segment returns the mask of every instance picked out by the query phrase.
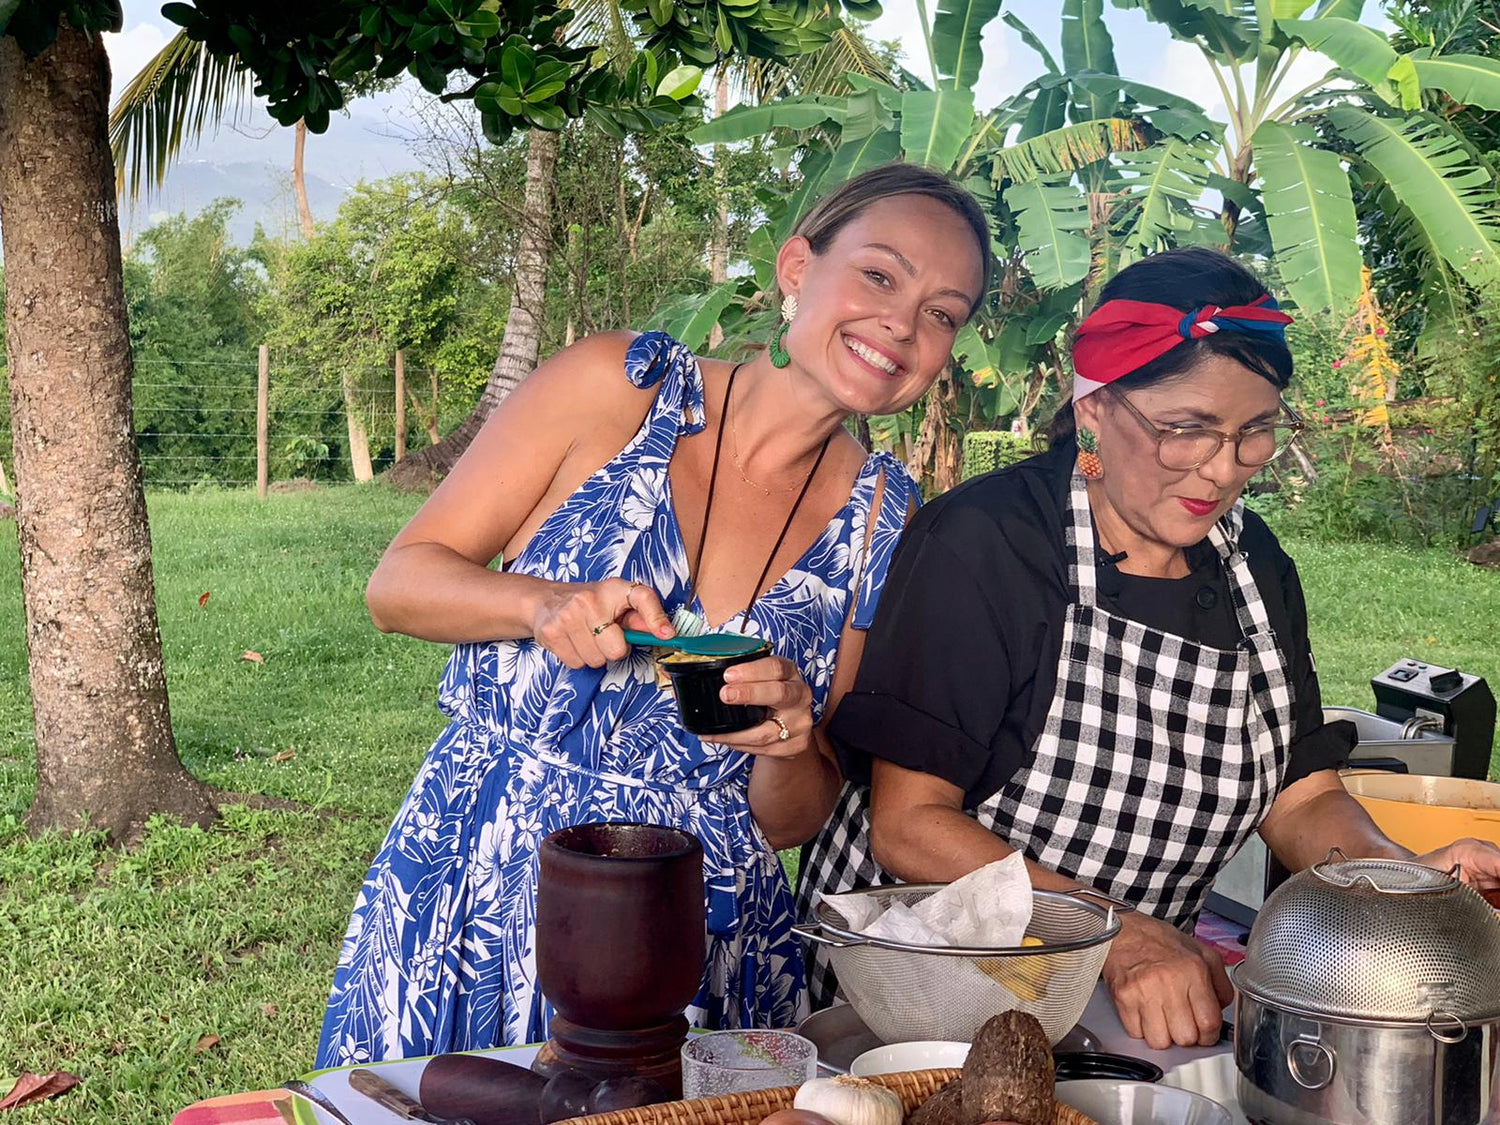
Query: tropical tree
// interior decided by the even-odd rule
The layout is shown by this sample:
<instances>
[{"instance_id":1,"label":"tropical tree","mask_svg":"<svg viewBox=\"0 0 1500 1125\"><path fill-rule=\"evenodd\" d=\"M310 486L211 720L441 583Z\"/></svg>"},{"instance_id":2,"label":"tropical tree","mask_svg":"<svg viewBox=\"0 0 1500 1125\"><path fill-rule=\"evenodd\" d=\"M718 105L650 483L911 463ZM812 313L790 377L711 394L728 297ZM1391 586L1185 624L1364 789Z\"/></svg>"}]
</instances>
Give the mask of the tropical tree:
<instances>
[{"instance_id":1,"label":"tropical tree","mask_svg":"<svg viewBox=\"0 0 1500 1125\"><path fill-rule=\"evenodd\" d=\"M152 585L150 541L130 406L131 367L112 161L107 136L109 68L99 33L122 26L119 0L15 0L0 4L0 213L7 270L6 304L23 588L39 779L29 821L36 827L91 825L121 833L158 810L198 820L212 813L207 791L180 766L173 743ZM450 75L468 76L450 95L474 101L488 136L501 141L518 127L554 128L585 113L634 125L682 112L672 93L691 81L676 52L684 51L692 66L714 64L722 51L772 52L809 50L825 39L834 21L818 19L805 4L651 0L634 19L658 58L671 62L657 87L631 90L584 45L557 42L572 13L549 1L504 6L493 0L387 0L383 3L268 5L247 2L196 7L171 3L163 10L216 57L251 72L276 121L321 132L346 98L339 81L411 73L435 93L448 94ZM142 158L150 166L181 132L180 115L196 112L188 99L168 98L148 136L157 149Z\"/></svg>"},{"instance_id":2,"label":"tropical tree","mask_svg":"<svg viewBox=\"0 0 1500 1125\"><path fill-rule=\"evenodd\" d=\"M462 237L459 218L447 208L430 200L419 177L398 177L373 185L361 185L343 202L338 217L311 240L290 245L272 264L272 286L262 306L272 347L292 353L298 366L312 373L297 387L297 410L339 408L345 416L354 479L363 482L374 478L370 449L370 391L389 391L389 369L396 350L429 351L439 344L455 320L460 288Z\"/></svg>"},{"instance_id":3,"label":"tropical tree","mask_svg":"<svg viewBox=\"0 0 1500 1125\"><path fill-rule=\"evenodd\" d=\"M239 204L220 198L194 216L176 215L155 223L135 240L123 268L135 376L132 391L134 421L146 483L201 481L243 482L253 470L256 454L253 427L245 425L254 404L254 354L265 333L255 307L263 285L261 270L249 250L231 244L227 227ZM240 369L223 366L225 354L238 354ZM218 370L221 376L205 377L205 370Z\"/></svg>"},{"instance_id":4,"label":"tropical tree","mask_svg":"<svg viewBox=\"0 0 1500 1125\"><path fill-rule=\"evenodd\" d=\"M150 537L131 411L132 362L122 278L121 249L106 128L110 71L100 33L121 27L119 4L102 1L0 5L0 225L7 271L5 300L21 576L38 779L28 821L34 829L88 825L124 836L151 811L201 821L211 810L207 792L181 765L175 753L155 608Z\"/></svg>"},{"instance_id":5,"label":"tropical tree","mask_svg":"<svg viewBox=\"0 0 1500 1125\"><path fill-rule=\"evenodd\" d=\"M927 34L932 64L930 83L911 79L905 89L865 81L847 98L796 97L732 111L694 134L699 143L728 142L779 132L799 144L801 184L758 246L757 284L769 284L772 248L810 198L837 180L897 156L943 169L968 184L991 208L1001 268L990 306L957 342L968 384L939 381L912 458L924 466L932 456L938 486L950 484L956 471L957 420L977 417L995 422L1043 404L1059 370L1058 337L1108 275L1141 255L1173 244L1206 243L1242 253L1274 255L1286 288L1299 307L1346 312L1361 289L1355 182L1381 182L1396 238L1455 284L1487 289L1500 285L1500 221L1493 172L1444 119L1421 108L1424 91L1446 90L1470 104L1500 107L1500 64L1480 56L1428 47L1400 53L1379 33L1357 22L1359 0L1257 4L1249 0L1122 0L1198 48L1227 105L1227 122L1216 121L1191 101L1120 74L1100 0L1063 0L1060 64L1018 17L1003 17L1039 55L1044 72L994 109L976 113L973 90L981 65L981 32L999 14L1000 0L943 0ZM1336 68L1299 91L1282 90L1296 62L1310 49L1333 61Z\"/></svg>"}]
</instances>

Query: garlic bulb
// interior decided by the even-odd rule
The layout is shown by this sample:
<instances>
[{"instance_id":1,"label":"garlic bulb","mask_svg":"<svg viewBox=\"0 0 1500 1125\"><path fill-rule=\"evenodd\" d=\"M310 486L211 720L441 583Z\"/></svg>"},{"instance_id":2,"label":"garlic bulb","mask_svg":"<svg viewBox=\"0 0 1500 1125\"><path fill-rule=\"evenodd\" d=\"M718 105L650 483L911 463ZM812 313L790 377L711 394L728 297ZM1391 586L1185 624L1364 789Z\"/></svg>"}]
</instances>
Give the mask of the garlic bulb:
<instances>
[{"instance_id":1,"label":"garlic bulb","mask_svg":"<svg viewBox=\"0 0 1500 1125\"><path fill-rule=\"evenodd\" d=\"M793 1104L795 1109L809 1111L826 1117L838 1125L902 1125L904 1114L903 1104L896 1093L882 1085L855 1076L842 1075L831 1078L808 1080L797 1090Z\"/></svg>"}]
</instances>

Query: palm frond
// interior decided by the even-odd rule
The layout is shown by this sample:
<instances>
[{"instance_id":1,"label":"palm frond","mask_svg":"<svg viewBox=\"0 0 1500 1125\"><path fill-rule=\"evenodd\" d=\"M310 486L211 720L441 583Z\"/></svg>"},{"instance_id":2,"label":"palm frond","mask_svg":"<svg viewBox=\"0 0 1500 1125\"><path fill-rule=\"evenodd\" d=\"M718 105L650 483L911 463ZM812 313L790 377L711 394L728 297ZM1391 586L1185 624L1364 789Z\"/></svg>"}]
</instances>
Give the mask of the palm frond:
<instances>
[{"instance_id":1,"label":"palm frond","mask_svg":"<svg viewBox=\"0 0 1500 1125\"><path fill-rule=\"evenodd\" d=\"M566 28L567 39L571 45L599 45L605 50L614 69L622 73L628 68L639 49L636 44L628 27L619 0L570 0L568 6L576 13Z\"/></svg>"},{"instance_id":2,"label":"palm frond","mask_svg":"<svg viewBox=\"0 0 1500 1125\"><path fill-rule=\"evenodd\" d=\"M253 76L232 59L219 58L180 31L123 89L110 114L109 134L116 172L117 192L136 199L142 187L155 188L162 184L168 167L187 141L197 140L206 129L236 118L252 99Z\"/></svg>"},{"instance_id":3,"label":"palm frond","mask_svg":"<svg viewBox=\"0 0 1500 1125\"><path fill-rule=\"evenodd\" d=\"M745 99L763 102L790 95L815 93L839 96L851 92L852 88L845 75L854 74L889 84L895 83L889 69L867 40L856 30L844 24L836 30L827 44L813 52L793 57L785 62L739 56L727 61L732 84Z\"/></svg>"}]
</instances>

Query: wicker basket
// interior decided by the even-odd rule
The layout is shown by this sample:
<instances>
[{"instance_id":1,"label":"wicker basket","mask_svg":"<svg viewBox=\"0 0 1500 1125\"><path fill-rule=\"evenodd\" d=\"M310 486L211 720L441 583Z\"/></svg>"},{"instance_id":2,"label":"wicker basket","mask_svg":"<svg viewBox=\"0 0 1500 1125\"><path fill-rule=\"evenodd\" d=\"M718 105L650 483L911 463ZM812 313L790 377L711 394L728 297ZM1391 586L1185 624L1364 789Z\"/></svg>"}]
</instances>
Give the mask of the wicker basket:
<instances>
[{"instance_id":1,"label":"wicker basket","mask_svg":"<svg viewBox=\"0 0 1500 1125\"><path fill-rule=\"evenodd\" d=\"M571 1119L566 1125L755 1125L774 1112L792 1107L796 1087L791 1086L667 1103ZM907 1115L942 1087L960 1076L961 1071L956 1068L913 1071L874 1076L869 1080L885 1086L900 1095ZM1095 1125L1092 1119L1061 1103L1056 1103L1055 1125Z\"/></svg>"}]
</instances>

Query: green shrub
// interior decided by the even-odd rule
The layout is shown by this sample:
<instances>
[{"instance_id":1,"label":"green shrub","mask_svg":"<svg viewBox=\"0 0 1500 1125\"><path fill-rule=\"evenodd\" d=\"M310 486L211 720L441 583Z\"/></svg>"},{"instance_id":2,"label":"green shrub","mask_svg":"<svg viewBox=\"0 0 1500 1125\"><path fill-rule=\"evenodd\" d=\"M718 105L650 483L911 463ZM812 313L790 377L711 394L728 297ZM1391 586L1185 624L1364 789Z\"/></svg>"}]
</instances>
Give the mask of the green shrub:
<instances>
[{"instance_id":1,"label":"green shrub","mask_svg":"<svg viewBox=\"0 0 1500 1125\"><path fill-rule=\"evenodd\" d=\"M964 480L1014 464L1032 455L1035 451L1030 437L997 430L968 432L964 437L962 475Z\"/></svg>"},{"instance_id":2,"label":"green shrub","mask_svg":"<svg viewBox=\"0 0 1500 1125\"><path fill-rule=\"evenodd\" d=\"M1299 470L1288 471L1284 464L1250 497L1250 504L1268 520L1279 534L1309 537L1332 543L1360 540L1412 546L1462 547L1470 543L1469 526L1481 497L1465 441L1436 434L1403 435L1389 447L1380 444L1378 431L1345 427L1328 430L1311 428L1302 444L1317 473L1312 480Z\"/></svg>"}]
</instances>

